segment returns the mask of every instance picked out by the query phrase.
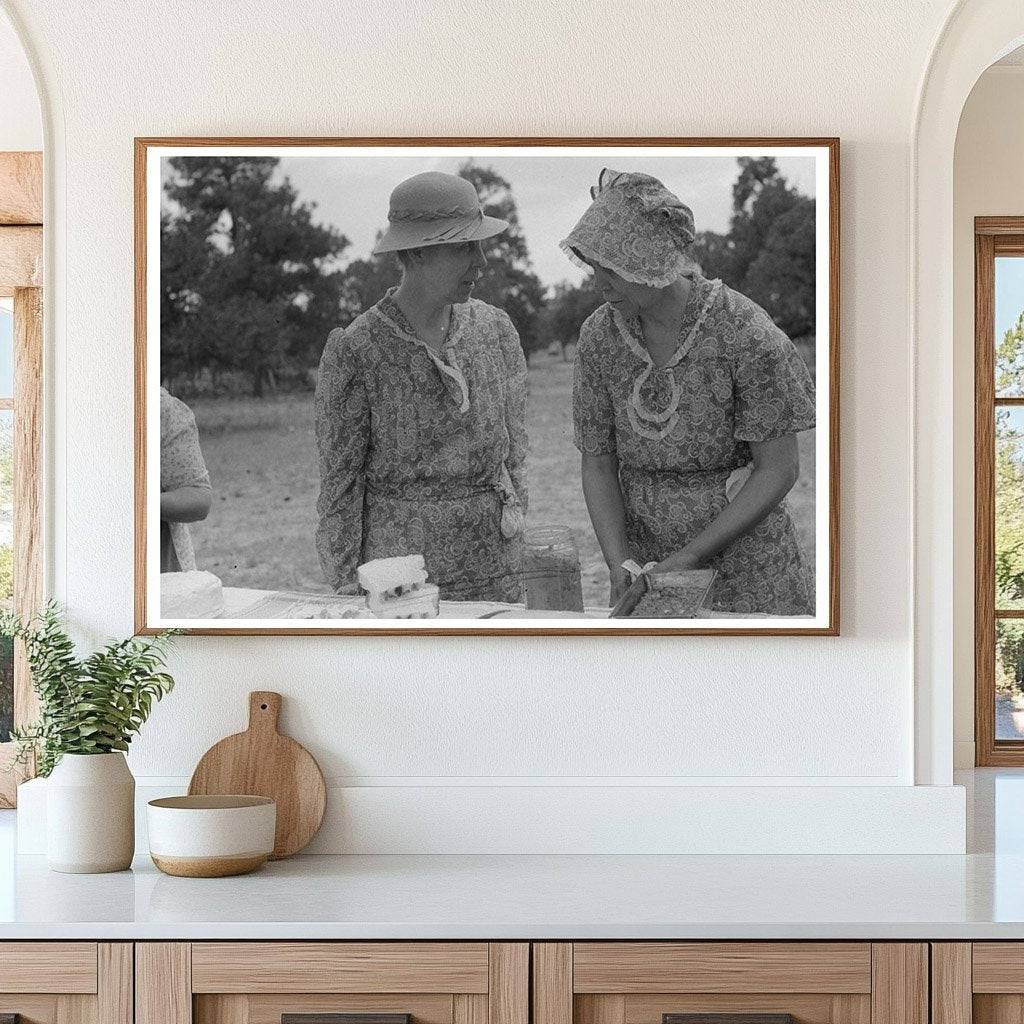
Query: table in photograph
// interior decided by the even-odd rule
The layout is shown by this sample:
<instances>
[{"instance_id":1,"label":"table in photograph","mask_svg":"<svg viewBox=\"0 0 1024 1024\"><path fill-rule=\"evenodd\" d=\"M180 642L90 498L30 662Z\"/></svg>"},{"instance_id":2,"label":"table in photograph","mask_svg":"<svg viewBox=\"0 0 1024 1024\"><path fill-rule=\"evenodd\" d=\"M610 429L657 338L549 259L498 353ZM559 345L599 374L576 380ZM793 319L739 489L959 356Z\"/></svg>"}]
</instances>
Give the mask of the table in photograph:
<instances>
[{"instance_id":1,"label":"table in photograph","mask_svg":"<svg viewBox=\"0 0 1024 1024\"><path fill-rule=\"evenodd\" d=\"M223 591L224 607L220 617L227 619L318 619L343 617L346 611L353 618L366 608L364 597L292 591L275 591L244 588L225 587ZM446 619L555 618L608 618L609 608L586 608L583 613L572 611L527 610L525 604L493 602L463 602L441 600L439 618Z\"/></svg>"}]
</instances>

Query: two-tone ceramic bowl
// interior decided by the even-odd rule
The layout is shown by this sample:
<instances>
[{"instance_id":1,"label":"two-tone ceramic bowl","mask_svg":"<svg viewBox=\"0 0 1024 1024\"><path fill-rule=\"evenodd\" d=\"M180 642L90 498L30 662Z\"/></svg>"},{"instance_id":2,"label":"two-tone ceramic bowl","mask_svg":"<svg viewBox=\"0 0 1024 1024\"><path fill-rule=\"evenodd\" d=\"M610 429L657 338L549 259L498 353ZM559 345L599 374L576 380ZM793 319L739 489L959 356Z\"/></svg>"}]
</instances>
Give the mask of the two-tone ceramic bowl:
<instances>
[{"instance_id":1,"label":"two-tone ceramic bowl","mask_svg":"<svg viewBox=\"0 0 1024 1024\"><path fill-rule=\"evenodd\" d=\"M265 797L238 795L197 795L155 799L149 802L147 812L150 851L154 864L166 874L187 877L221 877L248 873L262 866L272 853L275 839L276 803Z\"/></svg>"}]
</instances>

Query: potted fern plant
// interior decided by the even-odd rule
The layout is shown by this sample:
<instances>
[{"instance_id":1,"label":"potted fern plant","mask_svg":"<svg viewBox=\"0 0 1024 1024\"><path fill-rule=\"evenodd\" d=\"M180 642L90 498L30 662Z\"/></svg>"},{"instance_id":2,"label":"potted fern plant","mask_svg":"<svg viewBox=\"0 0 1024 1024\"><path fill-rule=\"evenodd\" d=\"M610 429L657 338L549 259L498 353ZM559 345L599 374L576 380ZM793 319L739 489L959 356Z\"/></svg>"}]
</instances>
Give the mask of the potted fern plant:
<instances>
[{"instance_id":1,"label":"potted fern plant","mask_svg":"<svg viewBox=\"0 0 1024 1024\"><path fill-rule=\"evenodd\" d=\"M163 670L167 644L174 631L149 638L133 637L110 644L80 659L53 602L36 617L24 623L11 611L0 613L0 634L23 641L40 713L36 723L11 732L22 764L34 756L38 775L47 777L47 859L51 870L78 873L108 872L129 868L134 854L134 781L123 754L151 712L153 704L173 689L173 678Z\"/></svg>"}]
</instances>

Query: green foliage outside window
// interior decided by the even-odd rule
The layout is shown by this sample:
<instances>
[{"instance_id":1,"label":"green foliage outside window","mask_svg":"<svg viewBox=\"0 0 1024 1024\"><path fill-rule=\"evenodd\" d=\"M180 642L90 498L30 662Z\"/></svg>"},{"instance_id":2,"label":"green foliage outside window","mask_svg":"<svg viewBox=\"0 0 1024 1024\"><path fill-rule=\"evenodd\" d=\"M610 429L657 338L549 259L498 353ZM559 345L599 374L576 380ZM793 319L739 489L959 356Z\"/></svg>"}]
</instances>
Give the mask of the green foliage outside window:
<instances>
[{"instance_id":1,"label":"green foliage outside window","mask_svg":"<svg viewBox=\"0 0 1024 1024\"><path fill-rule=\"evenodd\" d=\"M995 433L995 476L996 608L1015 608L1024 600L1024 429L1024 411L1001 408L996 410ZM1014 391L1022 377L1024 366L1024 312L1013 327L1007 330L996 350L996 395L1004 395Z\"/></svg>"},{"instance_id":2,"label":"green foliage outside window","mask_svg":"<svg viewBox=\"0 0 1024 1024\"><path fill-rule=\"evenodd\" d=\"M13 594L13 549L9 546L1 546L0 551L0 602L8 601Z\"/></svg>"},{"instance_id":3,"label":"green foliage outside window","mask_svg":"<svg viewBox=\"0 0 1024 1024\"><path fill-rule=\"evenodd\" d=\"M14 721L13 692L13 659L14 653L13 640L9 637L0 636L0 743L8 743Z\"/></svg>"},{"instance_id":4,"label":"green foliage outside window","mask_svg":"<svg viewBox=\"0 0 1024 1024\"><path fill-rule=\"evenodd\" d=\"M13 567L13 484L14 470L13 447L13 415L4 412L0 417L0 530L4 531L0 539L0 606L9 605L13 597L14 588ZM13 644L9 638L0 637L0 743L8 742L14 719Z\"/></svg>"},{"instance_id":5,"label":"green foliage outside window","mask_svg":"<svg viewBox=\"0 0 1024 1024\"><path fill-rule=\"evenodd\" d=\"M997 609L1024 608L1024 410L997 408L995 424L995 603ZM995 387L997 396L1020 395L1024 376L1024 312L1013 327L1007 330L995 350ZM997 623L997 688L1004 691L1024 689L1024 630L1015 622L1001 621Z\"/></svg>"}]
</instances>

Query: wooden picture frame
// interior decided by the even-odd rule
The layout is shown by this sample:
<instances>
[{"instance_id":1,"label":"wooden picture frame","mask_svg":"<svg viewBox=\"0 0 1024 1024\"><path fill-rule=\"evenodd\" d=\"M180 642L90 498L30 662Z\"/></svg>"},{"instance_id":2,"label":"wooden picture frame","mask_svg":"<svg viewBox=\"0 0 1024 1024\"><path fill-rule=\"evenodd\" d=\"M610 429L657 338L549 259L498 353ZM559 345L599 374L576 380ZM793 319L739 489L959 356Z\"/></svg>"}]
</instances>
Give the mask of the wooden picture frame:
<instances>
[{"instance_id":1,"label":"wooden picture frame","mask_svg":"<svg viewBox=\"0 0 1024 1024\"><path fill-rule=\"evenodd\" d=\"M12 399L0 398L0 409L15 409L14 423L14 608L24 619L33 616L41 608L43 571L42 534L42 444L43 346L42 275L43 265L42 154L37 152L0 152L0 297L14 299L14 393ZM15 645L14 672L14 724L21 727L36 719L37 704L21 643ZM34 773L32 764L9 768L15 755L14 743L0 743L0 807L15 807L17 786Z\"/></svg>"},{"instance_id":2,"label":"wooden picture frame","mask_svg":"<svg viewBox=\"0 0 1024 1024\"><path fill-rule=\"evenodd\" d=\"M151 633L170 626L205 635L264 635L441 636L445 635L658 636L676 635L769 636L834 636L839 634L840 596L840 453L839 448L840 374L840 191L839 140L835 138L708 138L664 137L628 138L512 138L490 137L444 138L277 138L171 138L145 137L135 139L135 526L135 613L137 633ZM294 157L301 150L342 154L418 150L458 154L535 152L552 147L580 157L601 153L613 167L616 154L634 155L639 151L693 158L714 153L734 160L744 154L796 153L815 161L815 217L816 287L819 298L816 335L828 334L815 359L819 380L827 377L827 386L819 389L815 458L828 474L815 483L815 610L813 616L772 618L740 614L694 619L641 620L635 625L626 620L532 618L513 623L508 620L435 619L406 623L384 618L372 622L302 619L248 621L242 618L172 619L159 616L159 588L154 557L154 491L151 462L154 451L153 383L160 384L158 323L160 305L159 232L163 167L162 156L278 152Z\"/></svg>"}]
</instances>

